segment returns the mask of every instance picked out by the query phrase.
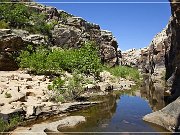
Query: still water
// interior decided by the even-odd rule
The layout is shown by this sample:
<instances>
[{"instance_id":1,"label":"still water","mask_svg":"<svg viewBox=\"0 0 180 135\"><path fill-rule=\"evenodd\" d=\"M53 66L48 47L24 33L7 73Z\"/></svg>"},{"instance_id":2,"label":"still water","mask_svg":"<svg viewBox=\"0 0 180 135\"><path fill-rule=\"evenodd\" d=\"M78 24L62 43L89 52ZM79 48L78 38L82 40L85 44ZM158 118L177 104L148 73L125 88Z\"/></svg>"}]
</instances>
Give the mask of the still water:
<instances>
[{"instance_id":1,"label":"still water","mask_svg":"<svg viewBox=\"0 0 180 135\"><path fill-rule=\"evenodd\" d=\"M142 117L149 113L153 112L151 111L156 111L164 107L165 105L163 98L164 97L163 92L163 90L156 87L149 89L148 87L148 89L144 87L143 88L139 88L139 90L127 92L113 94L113 93L107 96L102 99L104 102L100 104L94 106L87 109L81 110L73 113L70 115L81 115L86 117L86 122L79 125L73 128L69 128L59 129L60 131L65 132L96 132L91 134L97 134L97 132L100 132L103 134L110 134L106 132L114 132L112 133L121 132L130 132L132 133L122 133L125 134L135 134L131 132L140 132L142 133L140 134L145 134L141 132L154 132L150 134L152 134L156 135L157 134L161 134L165 135L169 133L154 133L156 132L168 132L168 131L159 126L152 124L146 122L142 120Z\"/></svg>"}]
</instances>

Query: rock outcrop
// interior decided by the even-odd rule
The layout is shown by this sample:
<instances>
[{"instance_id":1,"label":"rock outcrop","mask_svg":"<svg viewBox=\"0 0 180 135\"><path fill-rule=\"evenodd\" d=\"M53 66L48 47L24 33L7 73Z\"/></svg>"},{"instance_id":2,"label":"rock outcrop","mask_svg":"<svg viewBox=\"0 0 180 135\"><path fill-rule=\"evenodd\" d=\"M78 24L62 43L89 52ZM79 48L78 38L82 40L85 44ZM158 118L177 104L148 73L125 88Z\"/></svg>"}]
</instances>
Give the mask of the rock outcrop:
<instances>
[{"instance_id":1,"label":"rock outcrop","mask_svg":"<svg viewBox=\"0 0 180 135\"><path fill-rule=\"evenodd\" d=\"M180 129L178 129L180 125L180 106L179 108L180 104L180 98L177 99L173 102L168 105L162 109L160 110L147 115L143 118L143 120L154 123L163 127L167 129L168 130L173 131L177 130L176 131L180 130Z\"/></svg>"},{"instance_id":2,"label":"rock outcrop","mask_svg":"<svg viewBox=\"0 0 180 135\"><path fill-rule=\"evenodd\" d=\"M167 41L166 50L165 60L166 70L166 79L173 78L174 78L173 81L171 91L172 96L168 99L171 101L175 100L176 98L180 96L180 46L179 48L180 44L180 4L178 3L171 3L171 7L172 15L171 23L169 24L168 31L169 40ZM180 2L179 0L171 0L171 2Z\"/></svg>"},{"instance_id":3,"label":"rock outcrop","mask_svg":"<svg viewBox=\"0 0 180 135\"><path fill-rule=\"evenodd\" d=\"M180 106L179 108L180 99L178 98L180 95L180 46L180 4L176 2L180 2L179 0L170 0L171 4L170 3L171 6L172 16L166 28L166 37L164 40L163 51L164 49L162 56L164 57L163 60L164 63L161 63L161 65L165 66L166 70L165 78L167 81L171 94L167 99L168 102L172 102L164 108L159 111L157 111L145 116L143 119L149 122L151 122L162 126L171 131L179 131L180 129L180 118L179 120L180 114Z\"/></svg>"},{"instance_id":4,"label":"rock outcrop","mask_svg":"<svg viewBox=\"0 0 180 135\"><path fill-rule=\"evenodd\" d=\"M19 52L25 48L28 44L40 45L41 44L46 44L45 37L45 36L37 34L31 34L27 31L19 29L20 30L14 29L0 29L0 71L17 70L18 68L18 66L14 58L18 53Z\"/></svg>"},{"instance_id":5,"label":"rock outcrop","mask_svg":"<svg viewBox=\"0 0 180 135\"><path fill-rule=\"evenodd\" d=\"M51 84L51 79L43 75L30 75L21 71L0 71L0 118L1 116L6 120L8 120L8 117L12 115L17 113L22 115L23 118L28 119L35 119L39 116L46 116L58 114L73 109L71 110L78 108L88 106L93 104L97 104L94 102L76 102L60 104L62 103L58 102L58 103L51 100L52 96L51 94L54 93L54 92L47 89L48 85Z\"/></svg>"},{"instance_id":6,"label":"rock outcrop","mask_svg":"<svg viewBox=\"0 0 180 135\"><path fill-rule=\"evenodd\" d=\"M76 17L66 12L61 10L57 10L56 8L42 5L35 3L26 3L26 5L32 10L37 12L46 14L46 22L50 23L54 21L56 24L51 31L49 39L44 35L30 33L27 31L19 29L0 29L0 70L17 70L18 66L13 59L14 55L21 50L28 44L33 44L37 45L44 44L51 46L59 47L64 48L78 48L86 41L90 40L95 41L100 51L99 54L103 63L107 63L111 66L118 64L118 57L120 56L117 50L118 44L114 36L109 31L101 30L99 25L88 22L80 17Z\"/></svg>"},{"instance_id":7,"label":"rock outcrop","mask_svg":"<svg viewBox=\"0 0 180 135\"><path fill-rule=\"evenodd\" d=\"M148 73L154 81L161 80L161 78L165 79L165 46L167 45L166 43L168 39L167 33L168 29L168 24L167 27L155 36L148 47L140 49L134 49L126 51L122 53L122 65L128 65L126 66L136 67L139 69L144 73Z\"/></svg>"},{"instance_id":8,"label":"rock outcrop","mask_svg":"<svg viewBox=\"0 0 180 135\"><path fill-rule=\"evenodd\" d=\"M62 128L67 127L71 128L77 125L86 121L84 116L69 116L67 117L62 119L54 122L47 123L43 122L45 123L36 124L31 127L28 127L18 128L11 133L13 135L26 135L30 134L39 135L39 134L44 135L46 135L49 134L45 132L54 132L52 133L56 134L54 133L61 134L59 129Z\"/></svg>"}]
</instances>

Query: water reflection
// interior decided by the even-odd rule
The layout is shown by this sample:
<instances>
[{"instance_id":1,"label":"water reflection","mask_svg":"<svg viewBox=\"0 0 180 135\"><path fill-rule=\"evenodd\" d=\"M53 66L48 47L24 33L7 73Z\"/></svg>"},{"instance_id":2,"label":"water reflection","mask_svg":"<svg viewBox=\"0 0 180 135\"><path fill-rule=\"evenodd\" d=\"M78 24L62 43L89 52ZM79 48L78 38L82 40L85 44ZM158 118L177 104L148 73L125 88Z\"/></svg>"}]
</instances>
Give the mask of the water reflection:
<instances>
[{"instance_id":1,"label":"water reflection","mask_svg":"<svg viewBox=\"0 0 180 135\"><path fill-rule=\"evenodd\" d=\"M62 129L64 131L73 132L92 132L99 131L100 127L106 127L109 122L113 116L116 111L117 104L116 99L119 97L115 94L112 94L107 96L102 99L100 99L104 101L104 102L95 106L91 107L87 109L78 111L71 114L72 115L81 115L86 117L86 122L75 128ZM61 128L60 130L61 132L62 130Z\"/></svg>"},{"instance_id":2,"label":"water reflection","mask_svg":"<svg viewBox=\"0 0 180 135\"><path fill-rule=\"evenodd\" d=\"M129 93L112 94L106 97L104 97L105 101L105 102L96 106L94 106L85 110L81 110L77 112L75 112L71 115L81 115L86 117L86 122L77 126L74 128L58 129L62 132L103 132L104 135L107 132L153 132L154 135L159 134L154 132L168 132L161 127L150 124L149 124L143 121L142 118L145 115L152 112L151 108L149 107L148 102L140 97L142 95L138 92L131 92ZM131 96L137 94L139 96ZM130 133L128 134L132 134L134 133ZM144 95L146 98L145 94Z\"/></svg>"},{"instance_id":3,"label":"water reflection","mask_svg":"<svg viewBox=\"0 0 180 135\"><path fill-rule=\"evenodd\" d=\"M156 111L162 109L164 107L165 107L166 104L164 99L164 95L165 87L163 83L157 82L153 83L151 79L149 78L147 77L149 76L144 76L144 80L141 87L140 88L141 97L147 100L148 100L150 106L153 111Z\"/></svg>"}]
</instances>

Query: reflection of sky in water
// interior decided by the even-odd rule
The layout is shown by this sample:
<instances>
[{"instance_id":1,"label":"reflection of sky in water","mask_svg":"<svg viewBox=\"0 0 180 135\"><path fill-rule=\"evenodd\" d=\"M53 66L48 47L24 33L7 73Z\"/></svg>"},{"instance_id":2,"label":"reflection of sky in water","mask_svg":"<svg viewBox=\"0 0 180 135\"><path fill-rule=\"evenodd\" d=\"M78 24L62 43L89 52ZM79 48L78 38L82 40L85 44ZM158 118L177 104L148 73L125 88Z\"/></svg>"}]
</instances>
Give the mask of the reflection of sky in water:
<instances>
[{"instance_id":1,"label":"reflection of sky in water","mask_svg":"<svg viewBox=\"0 0 180 135\"><path fill-rule=\"evenodd\" d=\"M143 121L141 118L147 114L152 112L151 108L149 106L148 101L147 101L142 98L138 96L133 96L123 95L116 99L115 101L115 97L111 97L107 103L90 108L86 110L82 110L78 112L77 112L73 115L82 115L86 117L87 121L73 129L67 129L64 131L72 132L70 131L77 132L165 132L167 131L155 125L149 124Z\"/></svg>"},{"instance_id":2,"label":"reflection of sky in water","mask_svg":"<svg viewBox=\"0 0 180 135\"><path fill-rule=\"evenodd\" d=\"M147 124L142 121L142 117L147 114L152 112L146 101L139 97L135 97L125 95L120 97L120 100L117 105L116 111L108 125L107 129L113 131L153 131Z\"/></svg>"}]
</instances>

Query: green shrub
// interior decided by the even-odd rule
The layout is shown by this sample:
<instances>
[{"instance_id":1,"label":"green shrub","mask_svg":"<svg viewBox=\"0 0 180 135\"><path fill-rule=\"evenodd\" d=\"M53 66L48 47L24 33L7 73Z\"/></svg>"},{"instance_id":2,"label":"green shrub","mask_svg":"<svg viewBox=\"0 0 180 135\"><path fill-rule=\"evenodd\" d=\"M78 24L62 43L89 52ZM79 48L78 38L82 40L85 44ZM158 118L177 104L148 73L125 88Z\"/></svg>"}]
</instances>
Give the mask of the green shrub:
<instances>
[{"instance_id":1,"label":"green shrub","mask_svg":"<svg viewBox=\"0 0 180 135\"><path fill-rule=\"evenodd\" d=\"M68 18L68 17L72 17L72 15L68 14L65 12L61 12L59 16L59 17L62 22L66 22Z\"/></svg>"},{"instance_id":2,"label":"green shrub","mask_svg":"<svg viewBox=\"0 0 180 135\"><path fill-rule=\"evenodd\" d=\"M135 81L139 81L140 77L140 74L138 70L137 69L125 66L117 66L115 67L111 67L113 68L107 67L105 67L105 70L109 71L112 75L119 77L126 78L127 79L131 79Z\"/></svg>"},{"instance_id":3,"label":"green shrub","mask_svg":"<svg viewBox=\"0 0 180 135\"><path fill-rule=\"evenodd\" d=\"M8 127L8 123L3 120L3 118L0 118L0 132L6 131Z\"/></svg>"},{"instance_id":4,"label":"green shrub","mask_svg":"<svg viewBox=\"0 0 180 135\"><path fill-rule=\"evenodd\" d=\"M87 83L88 85L88 80L83 77L82 75L77 72L73 72L72 77L69 77L64 80L60 79L62 78L57 78L53 81L52 85L49 85L48 88L49 90L53 90L54 92L54 94L52 98L53 99L58 102L61 101L59 102L63 102L72 101L78 99L80 96L84 91L84 87Z\"/></svg>"},{"instance_id":5,"label":"green shrub","mask_svg":"<svg viewBox=\"0 0 180 135\"><path fill-rule=\"evenodd\" d=\"M33 12L31 15L29 20L32 22L32 25L26 27L25 29L32 33L40 33L44 35L50 36L51 34L51 32L50 32L57 23L58 22L52 21L53 22L48 24L45 20L46 20L46 15L42 13L38 14L40 13Z\"/></svg>"},{"instance_id":6,"label":"green shrub","mask_svg":"<svg viewBox=\"0 0 180 135\"><path fill-rule=\"evenodd\" d=\"M9 128L17 126L21 121L22 123L22 117L21 117L17 114L15 114L11 116L9 120L9 127L8 125Z\"/></svg>"},{"instance_id":7,"label":"green shrub","mask_svg":"<svg viewBox=\"0 0 180 135\"><path fill-rule=\"evenodd\" d=\"M24 68L28 68L39 73L45 73L46 71L54 73L58 73L64 70L70 72L74 72L72 71L77 70L82 73L96 75L94 76L98 76L102 68L100 57L98 55L98 51L93 42L88 42L81 47L83 48L75 49L59 49L49 50L45 48L39 47L34 51L35 52L29 50L23 51L21 53L18 59L20 62L20 67Z\"/></svg>"},{"instance_id":8,"label":"green shrub","mask_svg":"<svg viewBox=\"0 0 180 135\"><path fill-rule=\"evenodd\" d=\"M14 27L22 28L26 26L28 23L30 15L31 15L28 9L28 7L21 3L1 3L0 6L0 10L1 14L0 19L2 20L6 20L4 21L9 22L9 26ZM5 1L9 2L9 0L5 0Z\"/></svg>"},{"instance_id":9,"label":"green shrub","mask_svg":"<svg viewBox=\"0 0 180 135\"><path fill-rule=\"evenodd\" d=\"M11 98L13 96L11 94L6 92L5 94L5 98Z\"/></svg>"},{"instance_id":10,"label":"green shrub","mask_svg":"<svg viewBox=\"0 0 180 135\"><path fill-rule=\"evenodd\" d=\"M68 78L68 82L66 86L67 88L67 89L63 95L66 100L69 101L78 99L83 92L84 92L84 88L83 87L86 83L86 81L84 77L80 74L79 75L76 71L75 73L74 71L73 76L72 78Z\"/></svg>"},{"instance_id":11,"label":"green shrub","mask_svg":"<svg viewBox=\"0 0 180 135\"><path fill-rule=\"evenodd\" d=\"M0 29L5 29L9 28L8 22L7 24L5 21L1 20L0 23Z\"/></svg>"},{"instance_id":12,"label":"green shrub","mask_svg":"<svg viewBox=\"0 0 180 135\"><path fill-rule=\"evenodd\" d=\"M23 68L28 68L32 70L33 71L34 71L39 74L44 73L47 71L46 68L46 59L48 55L49 51L48 49L43 46L40 46L36 48L36 51L32 51L34 50L29 46L28 45L27 50L21 52L19 57L17 59L20 63L20 67Z\"/></svg>"},{"instance_id":13,"label":"green shrub","mask_svg":"<svg viewBox=\"0 0 180 135\"><path fill-rule=\"evenodd\" d=\"M14 115L10 116L9 121L7 122L2 119L4 118L0 118L0 132L8 131L10 129L16 126L21 122L22 122L22 118L17 114L12 114Z\"/></svg>"},{"instance_id":14,"label":"green shrub","mask_svg":"<svg viewBox=\"0 0 180 135\"><path fill-rule=\"evenodd\" d=\"M1 15L0 16L0 20L4 20L2 21L4 22L0 21L0 28L8 28L8 26L14 28L18 28L27 30L32 33L40 33L48 36L49 38L51 35L51 31L53 28L56 23L57 25L57 22L53 21L50 23L49 24L46 22L47 18L46 14L40 13L30 8L24 4L22 3L14 3L9 0L0 0L3 2L10 2L8 3L1 3L0 6L0 11Z\"/></svg>"}]
</instances>

